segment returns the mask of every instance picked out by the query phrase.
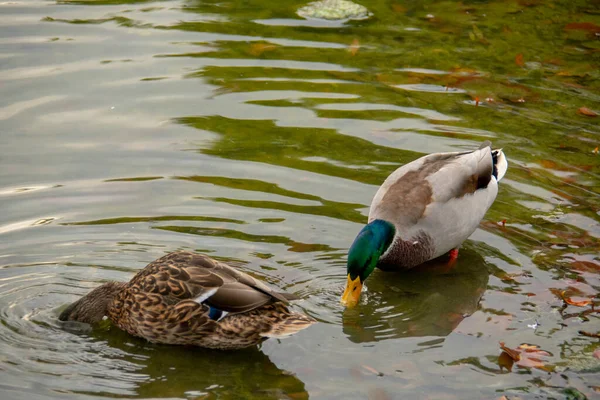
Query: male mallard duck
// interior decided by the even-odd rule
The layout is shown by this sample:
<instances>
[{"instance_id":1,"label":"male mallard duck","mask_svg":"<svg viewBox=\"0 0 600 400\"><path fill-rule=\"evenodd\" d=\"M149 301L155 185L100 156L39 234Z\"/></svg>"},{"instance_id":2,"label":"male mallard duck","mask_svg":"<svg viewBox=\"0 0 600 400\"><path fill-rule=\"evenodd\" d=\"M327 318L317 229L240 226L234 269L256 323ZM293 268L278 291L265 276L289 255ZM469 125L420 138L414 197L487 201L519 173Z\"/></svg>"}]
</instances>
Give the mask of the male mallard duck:
<instances>
[{"instance_id":1,"label":"male mallard duck","mask_svg":"<svg viewBox=\"0 0 600 400\"><path fill-rule=\"evenodd\" d=\"M375 195L370 207L368 223L359 233L349 250L347 264L347 285L342 297L342 303L350 307L357 304L364 282L377 266L383 270L409 269L455 249L473 233L494 201L498 191L498 182L505 174L508 164L502 150L492 150L490 142L485 142L475 151L430 154L409 163L395 170L384 182Z\"/></svg>"},{"instance_id":2,"label":"male mallard duck","mask_svg":"<svg viewBox=\"0 0 600 400\"><path fill-rule=\"evenodd\" d=\"M249 275L204 255L185 252L174 252L156 260L137 273L129 282L109 282L100 286L66 308L58 318L63 321L78 321L92 324L99 322L106 316L119 328L131 334L155 343L191 345L217 349L237 349L255 345L270 337L280 338L290 335L308 327L316 321L308 316L292 312L286 306L289 300L297 298L290 294L277 292Z\"/></svg>"}]
</instances>

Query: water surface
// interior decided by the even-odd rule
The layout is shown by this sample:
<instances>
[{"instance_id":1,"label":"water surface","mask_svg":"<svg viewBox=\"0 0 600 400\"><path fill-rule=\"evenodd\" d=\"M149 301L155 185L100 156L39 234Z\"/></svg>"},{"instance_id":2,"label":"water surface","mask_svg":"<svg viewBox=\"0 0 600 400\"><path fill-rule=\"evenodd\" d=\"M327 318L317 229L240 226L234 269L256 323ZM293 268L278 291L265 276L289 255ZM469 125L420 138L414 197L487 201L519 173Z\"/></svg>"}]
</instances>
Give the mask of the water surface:
<instances>
[{"instance_id":1,"label":"water surface","mask_svg":"<svg viewBox=\"0 0 600 400\"><path fill-rule=\"evenodd\" d=\"M600 286L600 177L599 156L600 71L598 4L592 1L363 2L374 15L366 21L330 22L300 19L295 13L304 1L59 1L13 0L0 3L0 354L0 387L3 399L95 398L422 399L593 397L600 389L600 361L593 356L599 342L578 332L600 332L598 314L589 307L565 305L561 297L583 300L597 296ZM204 252L227 261L267 283L302 297L295 307L321 322L284 341L266 341L260 348L231 353L153 345L105 325L95 330L56 321L63 307L106 280L127 280L152 260L176 249ZM486 139L503 148L511 163L498 197L481 226L463 246L453 270L438 262L405 274L375 273L368 281L361 305L345 312L338 301L344 284L346 250L366 220L370 200L385 177L400 165L431 152L473 149ZM503 370L498 366L499 341L513 348L527 342L549 352L539 362Z\"/></svg>"}]
</instances>

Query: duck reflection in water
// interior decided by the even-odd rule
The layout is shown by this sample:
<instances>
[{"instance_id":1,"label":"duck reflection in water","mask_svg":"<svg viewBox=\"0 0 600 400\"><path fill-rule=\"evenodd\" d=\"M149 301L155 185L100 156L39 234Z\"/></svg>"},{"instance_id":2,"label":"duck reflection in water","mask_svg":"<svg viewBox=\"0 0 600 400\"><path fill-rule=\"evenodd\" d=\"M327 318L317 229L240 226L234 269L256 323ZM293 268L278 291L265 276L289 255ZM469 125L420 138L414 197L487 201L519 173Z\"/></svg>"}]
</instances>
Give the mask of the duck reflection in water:
<instances>
[{"instance_id":1,"label":"duck reflection in water","mask_svg":"<svg viewBox=\"0 0 600 400\"><path fill-rule=\"evenodd\" d=\"M213 398L255 398L274 399L284 398L309 399L304 382L293 373L280 368L259 348L253 347L232 352L226 352L192 346L173 346L148 343L145 339L137 338L117 329L109 329L107 323L107 329L95 329L92 334L93 339L103 341L112 349L119 349L124 357L140 367L133 375L131 370L123 371L122 379L130 379L136 395L143 398L181 398L186 397ZM293 352L285 356L293 362L296 356Z\"/></svg>"},{"instance_id":2,"label":"duck reflection in water","mask_svg":"<svg viewBox=\"0 0 600 400\"><path fill-rule=\"evenodd\" d=\"M440 257L408 271L391 273L378 271L371 276L368 283L368 300L356 308L346 308L343 315L343 331L353 343L370 342L403 337L446 336L452 332L464 318L476 311L480 300L487 286L489 273L479 251L472 250L468 246L461 251L461 256L450 269L446 257Z\"/></svg>"}]
</instances>

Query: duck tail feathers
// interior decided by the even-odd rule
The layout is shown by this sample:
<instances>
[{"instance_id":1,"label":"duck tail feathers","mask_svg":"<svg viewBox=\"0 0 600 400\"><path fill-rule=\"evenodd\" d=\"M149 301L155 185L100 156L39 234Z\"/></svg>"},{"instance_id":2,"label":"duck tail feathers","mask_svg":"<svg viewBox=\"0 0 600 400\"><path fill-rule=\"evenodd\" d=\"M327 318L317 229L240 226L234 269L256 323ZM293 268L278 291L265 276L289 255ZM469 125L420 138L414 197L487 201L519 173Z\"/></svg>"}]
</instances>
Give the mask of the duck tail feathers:
<instances>
[{"instance_id":1,"label":"duck tail feathers","mask_svg":"<svg viewBox=\"0 0 600 400\"><path fill-rule=\"evenodd\" d=\"M263 337L270 338L283 338L294 334L310 326L317 322L313 318L299 313L291 313L286 315L279 321L271 326L270 330L262 334Z\"/></svg>"},{"instance_id":2,"label":"duck tail feathers","mask_svg":"<svg viewBox=\"0 0 600 400\"><path fill-rule=\"evenodd\" d=\"M494 167L493 174L496 178L497 181L500 181L506 173L508 167L508 163L506 158L501 148L500 149L492 150L493 166Z\"/></svg>"}]
</instances>

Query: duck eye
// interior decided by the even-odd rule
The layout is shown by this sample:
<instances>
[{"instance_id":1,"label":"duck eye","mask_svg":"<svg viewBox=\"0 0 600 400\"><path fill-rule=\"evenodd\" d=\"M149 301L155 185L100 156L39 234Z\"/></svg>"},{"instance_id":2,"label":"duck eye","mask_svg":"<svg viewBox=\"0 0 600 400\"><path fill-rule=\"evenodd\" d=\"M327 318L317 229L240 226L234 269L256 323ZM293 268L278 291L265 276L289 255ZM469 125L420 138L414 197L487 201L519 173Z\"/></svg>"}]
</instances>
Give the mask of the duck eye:
<instances>
[{"instance_id":1,"label":"duck eye","mask_svg":"<svg viewBox=\"0 0 600 400\"><path fill-rule=\"evenodd\" d=\"M354 292L357 288L357 286L354 286L352 290Z\"/></svg>"}]
</instances>

